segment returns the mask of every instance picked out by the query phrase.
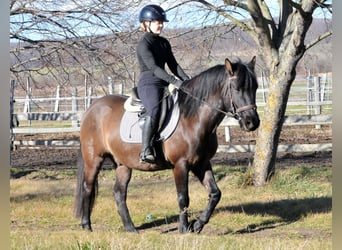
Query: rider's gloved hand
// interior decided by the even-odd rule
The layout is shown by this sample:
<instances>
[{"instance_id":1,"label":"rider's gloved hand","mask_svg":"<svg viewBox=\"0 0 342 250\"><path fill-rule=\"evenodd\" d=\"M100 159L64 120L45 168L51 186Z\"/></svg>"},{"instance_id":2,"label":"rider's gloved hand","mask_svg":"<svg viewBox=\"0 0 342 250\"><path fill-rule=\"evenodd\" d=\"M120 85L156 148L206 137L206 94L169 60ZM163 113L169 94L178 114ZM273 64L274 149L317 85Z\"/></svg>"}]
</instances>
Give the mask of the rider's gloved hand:
<instances>
[{"instance_id":1,"label":"rider's gloved hand","mask_svg":"<svg viewBox=\"0 0 342 250\"><path fill-rule=\"evenodd\" d=\"M184 81L182 81L178 79L175 80L175 81L171 83L176 89L179 89L181 86L183 82Z\"/></svg>"},{"instance_id":2,"label":"rider's gloved hand","mask_svg":"<svg viewBox=\"0 0 342 250\"><path fill-rule=\"evenodd\" d=\"M191 80L190 79L190 77L186 75L183 79L185 81Z\"/></svg>"}]
</instances>

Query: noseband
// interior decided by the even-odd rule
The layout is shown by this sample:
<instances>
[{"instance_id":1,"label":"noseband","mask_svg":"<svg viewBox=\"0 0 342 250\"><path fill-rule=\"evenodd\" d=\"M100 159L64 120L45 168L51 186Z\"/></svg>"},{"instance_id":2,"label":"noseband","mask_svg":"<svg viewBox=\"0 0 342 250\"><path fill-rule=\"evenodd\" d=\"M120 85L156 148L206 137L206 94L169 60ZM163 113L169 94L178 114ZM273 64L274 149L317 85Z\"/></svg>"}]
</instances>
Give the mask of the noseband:
<instances>
[{"instance_id":1,"label":"noseband","mask_svg":"<svg viewBox=\"0 0 342 250\"><path fill-rule=\"evenodd\" d=\"M235 76L231 76L233 77L229 77L228 88L228 93L230 100L231 105L231 109L230 112L235 119L239 120L241 119L241 115L240 114L245 111L253 109L254 110L256 110L257 106L253 104L246 105L241 107L238 107L233 100L232 96L231 80L238 78Z\"/></svg>"}]
</instances>

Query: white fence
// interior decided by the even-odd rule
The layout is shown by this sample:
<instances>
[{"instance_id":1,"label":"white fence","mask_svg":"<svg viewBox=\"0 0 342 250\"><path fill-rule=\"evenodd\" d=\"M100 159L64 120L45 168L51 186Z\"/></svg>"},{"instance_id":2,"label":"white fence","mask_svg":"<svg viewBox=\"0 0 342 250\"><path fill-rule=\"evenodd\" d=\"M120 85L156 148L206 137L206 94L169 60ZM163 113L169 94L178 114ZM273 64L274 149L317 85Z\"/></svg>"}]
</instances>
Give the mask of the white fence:
<instances>
[{"instance_id":1,"label":"white fence","mask_svg":"<svg viewBox=\"0 0 342 250\"><path fill-rule=\"evenodd\" d=\"M56 88L54 97L43 97L35 96L29 84L25 96L15 96L15 82L11 81L11 137L14 144L19 144L15 140L15 134L59 133L66 132L78 132L80 120L83 113L89 106L94 99L98 98L104 94L103 89L98 90L94 88L77 87L69 88L66 92L71 93L71 96L62 96L60 87ZM332 124L332 83L331 78L325 77L314 77L310 78L296 79L292 86L287 106L287 111L284 125L314 125L318 127L323 124ZM268 89L261 78L261 83L257 92L257 101L258 111L262 114L267 98ZM230 140L229 126L237 126L236 121L230 118L225 118L220 125L225 127L226 137L226 141ZM115 87L111 80L106 93L114 93ZM116 92L122 94L122 86L119 85ZM330 144L323 147L331 150ZM15 126L18 120L20 126ZM242 152L244 146L242 145ZM22 142L20 144L26 144Z\"/></svg>"}]
</instances>

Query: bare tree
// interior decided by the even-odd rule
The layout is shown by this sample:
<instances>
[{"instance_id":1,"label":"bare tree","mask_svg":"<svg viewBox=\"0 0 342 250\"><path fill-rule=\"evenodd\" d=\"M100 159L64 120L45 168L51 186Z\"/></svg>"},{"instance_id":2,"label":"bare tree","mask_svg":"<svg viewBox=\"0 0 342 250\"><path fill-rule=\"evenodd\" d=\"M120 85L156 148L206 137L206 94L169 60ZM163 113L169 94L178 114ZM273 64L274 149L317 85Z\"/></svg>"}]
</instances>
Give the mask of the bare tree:
<instances>
[{"instance_id":1,"label":"bare tree","mask_svg":"<svg viewBox=\"0 0 342 250\"><path fill-rule=\"evenodd\" d=\"M291 85L296 75L296 66L306 51L332 34L331 28L328 32L322 34L310 41L305 40L309 28L312 22L315 10L319 8L331 17L332 11L331 1L321 0L302 0L298 1L286 0L277 0L279 13L273 14L271 10L277 1L239 0L224 0L221 6L202 0L195 0L191 2L199 3L238 26L242 30L250 35L250 36L257 44L265 69L269 72L270 78L268 100L261 121L261 125L259 129L254 160L253 164L254 170L254 185L263 185L273 176L275 168L275 162L280 135L283 124L285 112ZM241 20L241 16L247 13L251 18ZM236 15L237 12L240 16Z\"/></svg>"},{"instance_id":2,"label":"bare tree","mask_svg":"<svg viewBox=\"0 0 342 250\"><path fill-rule=\"evenodd\" d=\"M12 61L10 69L13 77L20 81L23 77L30 76L34 79L53 78L57 84L76 84L83 80L85 76L93 83L100 83L109 76L124 81L133 81L133 72L127 69L127 64L134 63L135 55L134 50L130 45L132 40L137 39L135 35L137 30L136 17L128 14L130 10L134 11L137 6L134 2L121 1L91 0L82 1L78 0L10 0L10 30L11 48L10 52Z\"/></svg>"},{"instance_id":3,"label":"bare tree","mask_svg":"<svg viewBox=\"0 0 342 250\"><path fill-rule=\"evenodd\" d=\"M10 69L12 76L25 88L26 78L30 77L30 81L44 89L47 84L59 85L82 84L85 78L94 85L105 85L109 77L123 84L128 88L135 84L135 80L138 69L135 51L135 47L139 38L138 10L148 1L69 0L10 0L10 14L11 64ZM196 74L208 64L213 55L212 49L215 39L234 29L234 25L227 24L225 29L218 27L198 27L165 29L164 34L170 38L175 52L190 74ZM188 65L197 65L196 69Z\"/></svg>"},{"instance_id":4,"label":"bare tree","mask_svg":"<svg viewBox=\"0 0 342 250\"><path fill-rule=\"evenodd\" d=\"M147 1L69 0L11 0L10 5L11 73L24 88L27 76L34 83L42 88L49 84L58 85L82 84L85 78L94 85L106 84L109 77L120 83L124 83L128 88L135 84L135 80L138 69L135 51L135 47L140 36L137 19L139 10ZM204 26L191 24L188 26L176 19L185 14L179 12L180 8L172 7L166 7L172 28L165 27L164 35L170 38L175 53L189 74L194 75L210 65L214 64L223 43L219 44L218 40L235 38L227 38L226 34L234 31L236 25L230 24ZM202 20L208 20L204 12ZM175 1L162 4L173 5ZM177 27L178 23L182 23L182 27Z\"/></svg>"}]
</instances>

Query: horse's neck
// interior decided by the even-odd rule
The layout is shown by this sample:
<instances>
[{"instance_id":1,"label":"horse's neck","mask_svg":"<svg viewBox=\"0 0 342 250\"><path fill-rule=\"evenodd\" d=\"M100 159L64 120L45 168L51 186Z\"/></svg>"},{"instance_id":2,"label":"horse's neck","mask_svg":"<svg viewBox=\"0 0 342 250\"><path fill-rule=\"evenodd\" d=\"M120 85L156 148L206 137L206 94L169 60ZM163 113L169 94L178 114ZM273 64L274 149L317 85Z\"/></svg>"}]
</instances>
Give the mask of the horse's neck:
<instances>
[{"instance_id":1,"label":"horse's neck","mask_svg":"<svg viewBox=\"0 0 342 250\"><path fill-rule=\"evenodd\" d=\"M224 115L216 110L215 110L207 105L206 105L201 108L201 112L199 112L198 121L199 125L203 128L202 131L198 131L203 135L209 134L211 133L215 133L218 126L220 124L224 117Z\"/></svg>"}]
</instances>

